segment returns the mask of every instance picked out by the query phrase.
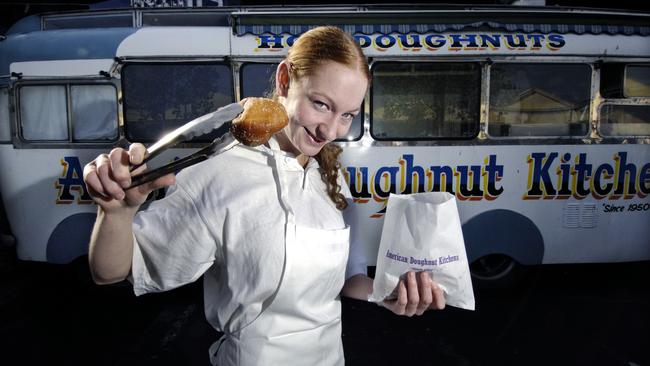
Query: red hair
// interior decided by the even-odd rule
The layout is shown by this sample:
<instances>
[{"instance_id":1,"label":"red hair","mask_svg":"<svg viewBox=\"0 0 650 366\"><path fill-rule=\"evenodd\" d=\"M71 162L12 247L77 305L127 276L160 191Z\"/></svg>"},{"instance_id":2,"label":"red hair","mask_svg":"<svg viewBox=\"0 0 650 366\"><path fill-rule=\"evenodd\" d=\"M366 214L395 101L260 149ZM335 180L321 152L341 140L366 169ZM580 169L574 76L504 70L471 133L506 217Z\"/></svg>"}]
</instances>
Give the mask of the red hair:
<instances>
[{"instance_id":1,"label":"red hair","mask_svg":"<svg viewBox=\"0 0 650 366\"><path fill-rule=\"evenodd\" d=\"M364 75L369 85L371 78L367 60L360 47L354 38L338 27L330 26L322 26L310 30L300 36L289 50L286 59L289 66L289 75L292 81L313 75L315 71L323 62L332 61L342 64L359 71ZM348 205L344 196L340 193L341 188L338 182L338 176L341 166L338 157L343 150L337 145L328 142L315 157L320 166L321 177L326 186L328 195L336 205L339 210L345 209ZM274 99L278 98L274 94Z\"/></svg>"}]
</instances>

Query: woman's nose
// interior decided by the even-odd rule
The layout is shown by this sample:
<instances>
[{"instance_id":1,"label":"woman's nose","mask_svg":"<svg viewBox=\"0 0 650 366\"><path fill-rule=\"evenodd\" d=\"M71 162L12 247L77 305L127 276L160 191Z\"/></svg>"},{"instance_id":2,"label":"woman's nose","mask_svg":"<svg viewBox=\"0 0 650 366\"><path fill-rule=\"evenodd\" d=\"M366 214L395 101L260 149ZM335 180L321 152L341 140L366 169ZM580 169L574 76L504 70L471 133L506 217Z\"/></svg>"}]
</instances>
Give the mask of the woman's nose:
<instances>
[{"instance_id":1,"label":"woman's nose","mask_svg":"<svg viewBox=\"0 0 650 366\"><path fill-rule=\"evenodd\" d=\"M332 118L320 124L318 130L321 138L325 139L328 141L334 141L337 137L337 123L336 118Z\"/></svg>"}]
</instances>

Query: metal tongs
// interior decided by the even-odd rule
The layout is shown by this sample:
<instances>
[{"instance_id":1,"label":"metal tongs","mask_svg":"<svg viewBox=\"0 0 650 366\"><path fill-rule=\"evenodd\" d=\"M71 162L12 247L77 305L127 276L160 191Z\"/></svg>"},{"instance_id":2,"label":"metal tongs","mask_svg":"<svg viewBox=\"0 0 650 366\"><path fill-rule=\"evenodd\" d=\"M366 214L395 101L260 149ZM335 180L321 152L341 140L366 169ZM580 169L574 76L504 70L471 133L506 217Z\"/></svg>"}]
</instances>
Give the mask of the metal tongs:
<instances>
[{"instance_id":1,"label":"metal tongs","mask_svg":"<svg viewBox=\"0 0 650 366\"><path fill-rule=\"evenodd\" d=\"M131 172L160 154L162 152L172 147L181 142L189 140L195 137L209 133L217 129L235 118L243 111L243 107L237 103L232 103L212 112L197 118L187 123L166 135L154 144L147 148L146 156L142 163L131 167ZM207 146L194 153L153 170L132 176L132 181L129 189L154 180L172 172L180 170L205 160L214 155L227 151L239 143L230 133L227 133L217 138Z\"/></svg>"}]
</instances>

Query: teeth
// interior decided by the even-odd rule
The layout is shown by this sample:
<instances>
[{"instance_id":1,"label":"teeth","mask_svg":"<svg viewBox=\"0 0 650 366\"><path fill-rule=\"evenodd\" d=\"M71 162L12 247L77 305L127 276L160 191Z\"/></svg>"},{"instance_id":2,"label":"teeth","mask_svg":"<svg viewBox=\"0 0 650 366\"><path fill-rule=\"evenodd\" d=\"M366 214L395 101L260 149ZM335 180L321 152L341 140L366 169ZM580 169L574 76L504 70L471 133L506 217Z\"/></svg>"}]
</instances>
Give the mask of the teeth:
<instances>
[{"instance_id":1,"label":"teeth","mask_svg":"<svg viewBox=\"0 0 650 366\"><path fill-rule=\"evenodd\" d=\"M305 129L309 136L311 136L314 141L318 143L322 143L322 140L318 138L314 135L306 128Z\"/></svg>"}]
</instances>

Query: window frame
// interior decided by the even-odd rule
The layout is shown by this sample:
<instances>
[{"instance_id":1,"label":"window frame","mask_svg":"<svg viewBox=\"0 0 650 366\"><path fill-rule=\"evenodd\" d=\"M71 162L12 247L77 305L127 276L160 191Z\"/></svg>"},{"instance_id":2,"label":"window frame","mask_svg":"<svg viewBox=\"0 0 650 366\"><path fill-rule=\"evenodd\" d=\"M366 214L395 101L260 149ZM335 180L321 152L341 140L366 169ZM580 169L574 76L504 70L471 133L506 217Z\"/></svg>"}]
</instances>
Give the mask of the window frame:
<instances>
[{"instance_id":1,"label":"window frame","mask_svg":"<svg viewBox=\"0 0 650 366\"><path fill-rule=\"evenodd\" d=\"M0 98L2 98L2 92L6 93L6 111L0 111L0 114L6 113L7 120L5 126L0 126L0 130L4 129L8 134L8 138L4 139L0 138L0 144L11 144L13 135L12 117L11 108L10 109L11 103L11 95L9 85L0 85ZM0 124L3 123L0 118Z\"/></svg>"},{"instance_id":2,"label":"window frame","mask_svg":"<svg viewBox=\"0 0 650 366\"><path fill-rule=\"evenodd\" d=\"M604 134L603 131L603 127L602 118L604 114L603 109L608 106L634 106L645 107L650 109L650 98L643 98L647 100L640 104L637 100L627 100L609 99L604 101L599 105L598 110L598 118L597 120L598 132L602 137L610 139L633 138L646 138L650 137L650 132L647 134L622 134L618 135ZM648 121L648 128L650 128L650 121ZM612 125L606 123L604 125ZM635 97L634 99L639 99Z\"/></svg>"},{"instance_id":3,"label":"window frame","mask_svg":"<svg viewBox=\"0 0 650 366\"><path fill-rule=\"evenodd\" d=\"M629 97L625 96L625 86L628 66L646 66L650 67L650 60L646 58L638 60L614 59L604 64L599 68L598 79L601 84L598 88L599 92L598 102L595 115L593 121L596 131L598 137L610 141L647 139L650 135L611 135L603 133L603 125L602 120L603 112L603 108L609 105L620 106L630 105L637 106L650 106L650 96L646 97ZM616 93L606 93L602 85L605 78L607 85L620 85L620 90ZM620 83L613 79L617 74L621 77ZM607 74L603 73L604 68L611 68Z\"/></svg>"},{"instance_id":4,"label":"window frame","mask_svg":"<svg viewBox=\"0 0 650 366\"><path fill-rule=\"evenodd\" d=\"M205 8L198 11L191 8L181 10L170 8L164 11L145 9L139 12L139 27L169 26L207 27L228 26L228 21L229 13L225 11L205 11Z\"/></svg>"},{"instance_id":5,"label":"window frame","mask_svg":"<svg viewBox=\"0 0 650 366\"><path fill-rule=\"evenodd\" d=\"M14 112L16 117L15 132L12 131L12 136L17 136L17 141L16 145L19 147L33 147L38 148L51 146L52 147L78 146L82 145L87 146L99 146L114 145L121 137L121 118L119 90L118 86L112 81L104 79L57 79L53 80L39 80L19 81L14 86L14 93L15 107ZM63 86L65 90L66 118L65 116L68 136L66 140L34 140L25 138L23 132L23 125L21 109L21 89L24 87L33 87L36 86ZM77 140L73 139L71 86L86 86L88 85L103 85L112 87L115 93L115 104L116 126L117 132L116 137L112 139L90 140Z\"/></svg>"},{"instance_id":6,"label":"window frame","mask_svg":"<svg viewBox=\"0 0 650 366\"><path fill-rule=\"evenodd\" d=\"M100 11L90 14L71 13L69 14L47 14L42 17L41 22L41 29L45 31L50 30L75 29L76 30L93 28L122 27L134 27L135 23L135 16L133 12L129 11Z\"/></svg>"},{"instance_id":7,"label":"window frame","mask_svg":"<svg viewBox=\"0 0 650 366\"><path fill-rule=\"evenodd\" d=\"M120 68L120 78L121 102L123 114L122 116L123 126L123 137L128 141L136 141L142 143L151 143L157 141L154 139L148 139L140 138L133 140L129 140L129 124L134 122L129 122L127 119L128 104L124 85L125 81L123 75L123 69L133 65L221 65L226 67L228 71L227 74L230 78L229 82L230 86L230 94L232 102L238 102L239 86L237 82L236 72L236 66L231 62L224 58L216 58L212 59L170 59L140 60L136 59L123 62ZM204 145L211 142L207 140L202 140L197 136L196 140L180 143L179 146L185 146Z\"/></svg>"},{"instance_id":8,"label":"window frame","mask_svg":"<svg viewBox=\"0 0 650 366\"><path fill-rule=\"evenodd\" d=\"M426 58L422 59L411 59L413 58L401 59L392 58L390 59L374 59L370 65L370 72L372 80L367 97L369 108L368 116L369 116L368 132L374 141L381 142L398 142L402 141L407 142L426 141L424 142L447 141L466 141L475 140L481 133L481 112L482 92L483 76L484 70L482 64L485 61L478 58L465 59L453 59L449 58L439 59ZM375 85L374 72L377 66L382 64L457 64L459 63L468 64L476 64L479 75L478 75L476 88L478 100L478 109L476 112L476 121L473 122L474 132L471 136L463 137L383 137L375 135L373 128L375 123L374 116L374 105L373 97L375 89Z\"/></svg>"},{"instance_id":9,"label":"window frame","mask_svg":"<svg viewBox=\"0 0 650 366\"><path fill-rule=\"evenodd\" d=\"M270 65L274 64L277 65L283 60L279 59L277 60L243 60L237 64L237 76L239 88L237 93L240 100L246 97L244 94L243 85L244 87L244 79L243 70L246 66L255 65Z\"/></svg>"},{"instance_id":10,"label":"window frame","mask_svg":"<svg viewBox=\"0 0 650 366\"><path fill-rule=\"evenodd\" d=\"M650 63L628 63L630 64L625 64L624 68L623 77L623 83L622 94L623 98L650 98L650 93L649 95L641 96L631 96L626 93L628 81L628 71L630 67L644 67L650 69Z\"/></svg>"},{"instance_id":11,"label":"window frame","mask_svg":"<svg viewBox=\"0 0 650 366\"><path fill-rule=\"evenodd\" d=\"M592 105L594 103L593 92L593 77L594 69L593 62L585 61L554 59L547 60L540 58L538 59L506 59L490 62L487 68L488 78L485 87L488 91L488 96L485 102L485 134L488 139L496 141L529 140L578 140L587 138L591 135ZM582 65L588 68L589 72L589 97L587 105L586 132L584 135L530 135L505 136L491 135L489 132L491 120L490 118L491 100L493 96L491 87L492 69L493 65L523 65L521 64L532 65Z\"/></svg>"}]
</instances>

